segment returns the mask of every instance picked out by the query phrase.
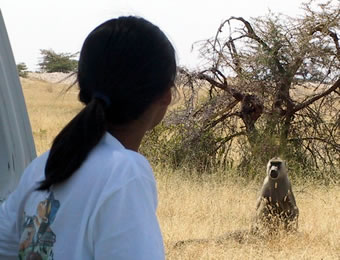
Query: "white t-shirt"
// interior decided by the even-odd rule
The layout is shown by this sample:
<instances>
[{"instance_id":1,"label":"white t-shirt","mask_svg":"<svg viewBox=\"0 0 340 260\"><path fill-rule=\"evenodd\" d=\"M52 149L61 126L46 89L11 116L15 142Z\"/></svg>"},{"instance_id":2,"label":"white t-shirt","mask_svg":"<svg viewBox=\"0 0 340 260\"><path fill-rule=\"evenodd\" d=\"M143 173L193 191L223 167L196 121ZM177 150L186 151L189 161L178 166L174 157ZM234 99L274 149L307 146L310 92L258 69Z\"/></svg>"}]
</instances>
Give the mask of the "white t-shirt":
<instances>
[{"instance_id":1,"label":"white t-shirt","mask_svg":"<svg viewBox=\"0 0 340 260\"><path fill-rule=\"evenodd\" d=\"M63 184L52 188L50 192L35 191L37 182L44 179L44 168L49 153L43 154L32 162L25 171L17 188L0 207L0 260L18 259L18 254L20 259L67 260L106 260L110 259L153 260L165 259L162 238L156 214L157 202L157 192L153 172L147 160L140 154L124 148L117 139L106 133L102 139L79 169Z\"/></svg>"}]
</instances>

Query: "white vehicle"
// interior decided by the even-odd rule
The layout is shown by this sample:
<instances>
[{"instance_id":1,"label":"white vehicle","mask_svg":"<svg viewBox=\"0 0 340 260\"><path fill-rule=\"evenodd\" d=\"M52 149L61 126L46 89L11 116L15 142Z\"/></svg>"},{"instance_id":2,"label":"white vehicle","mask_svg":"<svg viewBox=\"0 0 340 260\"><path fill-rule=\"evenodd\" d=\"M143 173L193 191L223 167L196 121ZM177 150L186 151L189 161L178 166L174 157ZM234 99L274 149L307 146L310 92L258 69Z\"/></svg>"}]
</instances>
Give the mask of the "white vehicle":
<instances>
[{"instance_id":1,"label":"white vehicle","mask_svg":"<svg viewBox=\"0 0 340 260\"><path fill-rule=\"evenodd\" d=\"M30 124L27 112L23 94L10 44L5 25L2 15L0 10L0 203L15 189L23 172L26 167L36 156L35 148Z\"/></svg>"}]
</instances>

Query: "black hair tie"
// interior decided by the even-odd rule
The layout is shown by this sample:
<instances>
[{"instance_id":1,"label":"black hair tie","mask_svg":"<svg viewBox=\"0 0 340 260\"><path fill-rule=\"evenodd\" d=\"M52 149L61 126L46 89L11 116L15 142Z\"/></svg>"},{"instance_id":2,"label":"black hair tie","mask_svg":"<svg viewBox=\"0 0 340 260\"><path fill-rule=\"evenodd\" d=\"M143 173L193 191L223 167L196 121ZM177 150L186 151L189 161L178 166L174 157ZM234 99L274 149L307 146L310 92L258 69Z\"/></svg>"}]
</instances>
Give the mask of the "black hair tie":
<instances>
[{"instance_id":1,"label":"black hair tie","mask_svg":"<svg viewBox=\"0 0 340 260\"><path fill-rule=\"evenodd\" d=\"M103 94L104 93L98 92L94 92L93 97L93 98L104 101L104 102L107 108L108 107L111 105L111 101L110 98Z\"/></svg>"}]
</instances>

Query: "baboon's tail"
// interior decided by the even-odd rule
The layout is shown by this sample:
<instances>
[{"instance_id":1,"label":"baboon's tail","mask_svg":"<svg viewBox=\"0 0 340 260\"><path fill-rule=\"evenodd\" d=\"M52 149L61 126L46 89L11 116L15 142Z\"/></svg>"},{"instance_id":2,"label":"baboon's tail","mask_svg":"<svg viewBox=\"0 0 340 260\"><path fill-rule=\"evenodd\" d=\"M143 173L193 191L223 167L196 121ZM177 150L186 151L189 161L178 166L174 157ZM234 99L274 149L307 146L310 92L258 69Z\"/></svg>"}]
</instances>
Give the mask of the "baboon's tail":
<instances>
[{"instance_id":1,"label":"baboon's tail","mask_svg":"<svg viewBox=\"0 0 340 260\"><path fill-rule=\"evenodd\" d=\"M231 231L224 234L220 236L215 238L199 239L195 239L181 240L175 243L174 247L177 248L190 244L196 244L205 243L209 242L222 243L227 240L234 240L240 243L241 243L248 239L251 234L252 233L248 230L238 230L234 231Z\"/></svg>"}]
</instances>

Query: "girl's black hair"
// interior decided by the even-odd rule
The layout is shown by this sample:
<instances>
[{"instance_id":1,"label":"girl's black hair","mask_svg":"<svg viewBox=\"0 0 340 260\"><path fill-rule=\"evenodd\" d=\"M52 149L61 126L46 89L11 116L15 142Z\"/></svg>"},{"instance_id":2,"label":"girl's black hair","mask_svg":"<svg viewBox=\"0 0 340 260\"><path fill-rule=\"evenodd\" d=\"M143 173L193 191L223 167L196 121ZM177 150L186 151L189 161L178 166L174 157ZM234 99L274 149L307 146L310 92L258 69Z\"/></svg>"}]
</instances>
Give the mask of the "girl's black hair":
<instances>
[{"instance_id":1,"label":"girl's black hair","mask_svg":"<svg viewBox=\"0 0 340 260\"><path fill-rule=\"evenodd\" d=\"M80 55L77 78L80 90L79 99L85 106L64 128L54 139L45 168L45 180L41 182L37 190L49 190L52 185L60 184L69 178L82 164L90 152L98 143L106 131L109 125L120 125L136 119L142 114L153 101L174 85L176 73L176 65L175 52L173 47L163 32L156 26L142 18L130 16L109 20L94 29L85 40Z\"/></svg>"}]
</instances>

